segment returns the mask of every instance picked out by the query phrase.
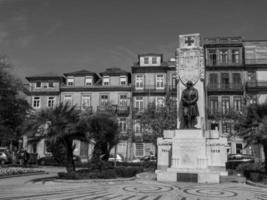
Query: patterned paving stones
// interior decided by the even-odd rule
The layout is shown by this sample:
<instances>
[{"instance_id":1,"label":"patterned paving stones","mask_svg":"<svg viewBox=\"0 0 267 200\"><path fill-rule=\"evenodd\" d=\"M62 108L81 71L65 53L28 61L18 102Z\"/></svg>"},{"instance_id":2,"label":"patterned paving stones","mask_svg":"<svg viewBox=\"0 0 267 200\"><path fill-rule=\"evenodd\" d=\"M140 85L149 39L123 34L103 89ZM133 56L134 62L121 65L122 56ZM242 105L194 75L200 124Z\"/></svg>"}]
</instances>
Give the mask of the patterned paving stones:
<instances>
[{"instance_id":1,"label":"patterned paving stones","mask_svg":"<svg viewBox=\"0 0 267 200\"><path fill-rule=\"evenodd\" d=\"M54 200L73 200L71 199L84 200L86 199L91 200L227 200L267 200L267 189L263 188L258 188L242 184L230 183L232 184L202 184L180 183L162 183L154 181L141 180L111 181L96 182L92 181L59 181L31 182L22 178L17 178L15 179L6 181L0 180L0 200L27 200L38 199L47 200L45 199Z\"/></svg>"}]
</instances>

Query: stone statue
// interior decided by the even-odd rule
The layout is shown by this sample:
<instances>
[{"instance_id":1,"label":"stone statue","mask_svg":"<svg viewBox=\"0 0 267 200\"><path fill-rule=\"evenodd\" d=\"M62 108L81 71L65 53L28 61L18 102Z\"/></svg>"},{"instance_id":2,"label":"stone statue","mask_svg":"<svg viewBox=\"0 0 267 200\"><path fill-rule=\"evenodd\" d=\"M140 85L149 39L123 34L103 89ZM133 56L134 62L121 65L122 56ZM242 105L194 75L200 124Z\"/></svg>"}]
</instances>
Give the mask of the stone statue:
<instances>
[{"instance_id":1,"label":"stone statue","mask_svg":"<svg viewBox=\"0 0 267 200\"><path fill-rule=\"evenodd\" d=\"M180 106L182 107L181 112L182 112L180 117L181 121L180 128L183 129L187 129L196 128L194 127L197 123L197 116L199 116L199 112L197 104L198 98L198 90L193 87L193 83L190 81L189 80L186 84L186 89L184 89L182 93Z\"/></svg>"}]
</instances>

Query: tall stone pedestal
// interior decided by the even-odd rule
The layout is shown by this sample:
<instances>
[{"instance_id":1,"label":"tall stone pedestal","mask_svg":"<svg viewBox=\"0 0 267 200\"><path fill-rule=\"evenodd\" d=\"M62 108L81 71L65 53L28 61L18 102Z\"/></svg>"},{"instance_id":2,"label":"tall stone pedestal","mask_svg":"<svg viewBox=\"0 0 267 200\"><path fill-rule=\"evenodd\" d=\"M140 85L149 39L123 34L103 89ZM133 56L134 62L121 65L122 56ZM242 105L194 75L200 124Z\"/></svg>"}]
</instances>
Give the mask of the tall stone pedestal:
<instances>
[{"instance_id":1,"label":"tall stone pedestal","mask_svg":"<svg viewBox=\"0 0 267 200\"><path fill-rule=\"evenodd\" d=\"M156 172L157 176L157 180L162 181L180 181L204 183L219 183L220 176L224 176L228 174L225 170L225 163L227 158L226 149L227 142L226 138L208 138L204 137L201 129L179 129L181 130L170 131L166 131L163 138L158 138L158 169ZM209 135L209 132L204 133Z\"/></svg>"}]
</instances>

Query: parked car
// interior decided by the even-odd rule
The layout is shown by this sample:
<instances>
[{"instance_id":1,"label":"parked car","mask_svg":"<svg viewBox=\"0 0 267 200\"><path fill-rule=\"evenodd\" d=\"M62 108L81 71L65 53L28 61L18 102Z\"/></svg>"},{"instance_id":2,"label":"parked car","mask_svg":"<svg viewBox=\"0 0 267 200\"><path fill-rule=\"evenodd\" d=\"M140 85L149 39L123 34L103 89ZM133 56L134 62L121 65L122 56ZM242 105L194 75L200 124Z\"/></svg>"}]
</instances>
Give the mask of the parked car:
<instances>
[{"instance_id":1,"label":"parked car","mask_svg":"<svg viewBox=\"0 0 267 200\"><path fill-rule=\"evenodd\" d=\"M123 162L123 156L119 154L116 154L116 161L119 162ZM108 161L113 162L115 161L115 155L114 154L110 154Z\"/></svg>"},{"instance_id":2,"label":"parked car","mask_svg":"<svg viewBox=\"0 0 267 200\"><path fill-rule=\"evenodd\" d=\"M226 165L226 168L229 169L235 169L239 164L244 163L254 163L255 161L254 157L252 155L244 154L230 154L229 153L228 158Z\"/></svg>"},{"instance_id":3,"label":"parked car","mask_svg":"<svg viewBox=\"0 0 267 200\"><path fill-rule=\"evenodd\" d=\"M152 155L148 155L143 157L139 160L146 162L144 161L149 161L156 162L157 160L156 156Z\"/></svg>"},{"instance_id":4,"label":"parked car","mask_svg":"<svg viewBox=\"0 0 267 200\"><path fill-rule=\"evenodd\" d=\"M0 147L0 163L1 165L5 164L10 163L12 162L12 158L11 154L8 149L4 147Z\"/></svg>"},{"instance_id":5,"label":"parked car","mask_svg":"<svg viewBox=\"0 0 267 200\"><path fill-rule=\"evenodd\" d=\"M55 157L51 155L47 155L47 156L39 158L38 160L38 164L41 165L50 165L54 166L52 165L58 166L58 165L62 166L64 164L59 160L55 158ZM80 157L75 155L74 154L73 160L74 158L75 164L80 163Z\"/></svg>"}]
</instances>

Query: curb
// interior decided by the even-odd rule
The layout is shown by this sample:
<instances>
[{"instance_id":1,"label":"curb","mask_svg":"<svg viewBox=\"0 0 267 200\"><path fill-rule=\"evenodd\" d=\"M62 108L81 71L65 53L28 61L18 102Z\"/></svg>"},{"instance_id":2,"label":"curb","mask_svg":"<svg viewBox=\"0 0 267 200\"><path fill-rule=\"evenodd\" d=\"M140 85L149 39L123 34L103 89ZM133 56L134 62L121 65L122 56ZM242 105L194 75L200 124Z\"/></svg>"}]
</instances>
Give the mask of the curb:
<instances>
[{"instance_id":1,"label":"curb","mask_svg":"<svg viewBox=\"0 0 267 200\"><path fill-rule=\"evenodd\" d=\"M40 172L33 172L22 174L10 175L4 176L0 176L0 179L12 178L19 177L28 176L35 175L50 174L47 172L42 171Z\"/></svg>"},{"instance_id":2,"label":"curb","mask_svg":"<svg viewBox=\"0 0 267 200\"><path fill-rule=\"evenodd\" d=\"M133 178L127 178L111 179L81 179L77 180L79 179L75 180L63 179L54 179L50 181L57 182L73 183L77 183L81 182L85 183L90 182L96 183L103 182L112 182L127 181L131 181L136 179L136 177L131 177Z\"/></svg>"},{"instance_id":3,"label":"curb","mask_svg":"<svg viewBox=\"0 0 267 200\"><path fill-rule=\"evenodd\" d=\"M267 188L267 185L259 183L256 183L248 180L247 179L246 184L249 185L256 187Z\"/></svg>"}]
</instances>

